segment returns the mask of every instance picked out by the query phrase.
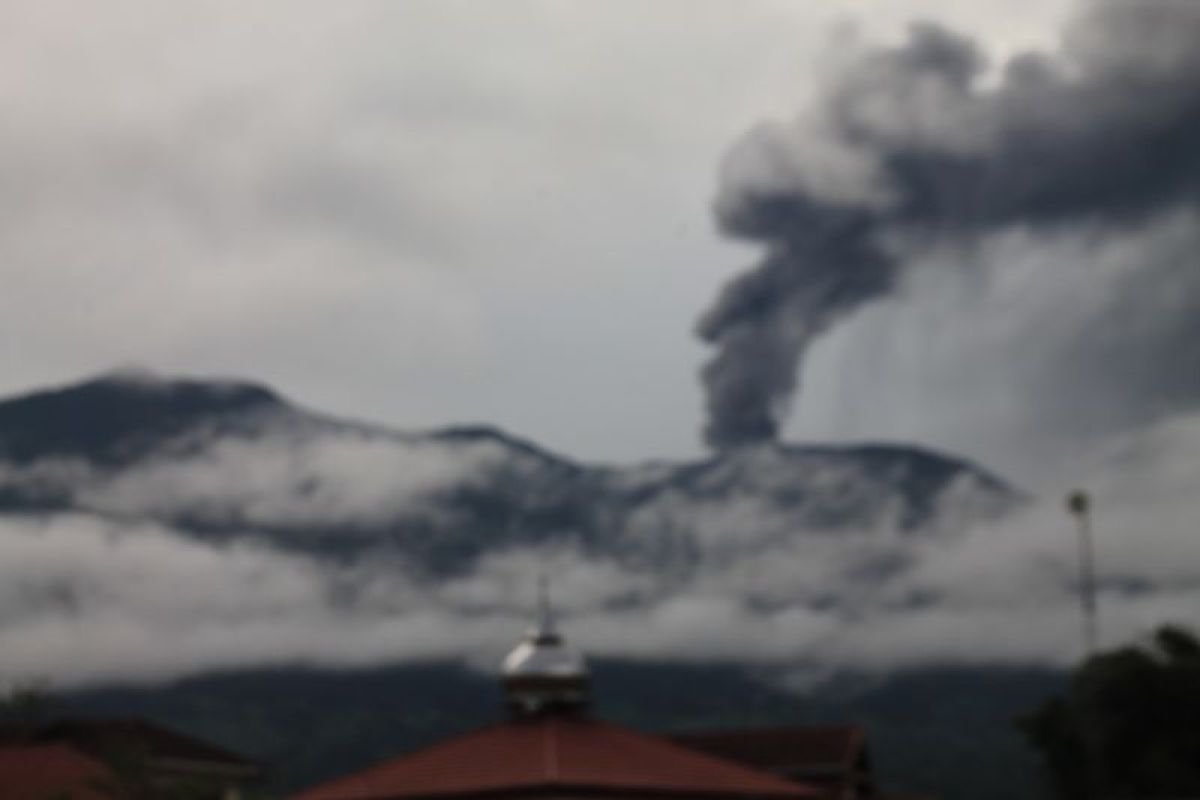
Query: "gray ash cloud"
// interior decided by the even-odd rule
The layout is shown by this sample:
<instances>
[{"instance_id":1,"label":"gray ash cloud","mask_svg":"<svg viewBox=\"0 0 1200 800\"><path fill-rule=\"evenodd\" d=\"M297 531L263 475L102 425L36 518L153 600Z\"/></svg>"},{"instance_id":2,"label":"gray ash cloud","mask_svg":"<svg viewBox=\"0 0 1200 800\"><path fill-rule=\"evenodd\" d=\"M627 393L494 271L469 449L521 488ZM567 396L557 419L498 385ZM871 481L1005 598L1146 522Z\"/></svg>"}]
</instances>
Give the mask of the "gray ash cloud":
<instances>
[{"instance_id":1,"label":"gray ash cloud","mask_svg":"<svg viewBox=\"0 0 1200 800\"><path fill-rule=\"evenodd\" d=\"M837 75L812 113L787 125L760 125L737 143L725 160L716 208L721 229L730 236L762 244L765 254L752 268L729 282L698 324L699 335L718 350L702 371L710 420L704 435L711 446L723 448L774 438L798 386L805 353L819 337L859 308L897 292L915 249L932 242L963 241L1012 228L1051 233L1073 228L1135 231L1168 213L1195 208L1200 197L1200 2L1190 0L1091 3L1066 31L1058 53L1018 55L993 74L980 48L973 41L932 24L914 25L902 46L865 51ZM1172 404L1189 405L1200 399L1200 369L1194 360L1168 359L1143 380L1148 393L1162 380ZM1197 332L1198 323L1155 324L1172 337ZM1148 354L1139 352L1131 360L1144 365Z\"/></svg>"}]
</instances>

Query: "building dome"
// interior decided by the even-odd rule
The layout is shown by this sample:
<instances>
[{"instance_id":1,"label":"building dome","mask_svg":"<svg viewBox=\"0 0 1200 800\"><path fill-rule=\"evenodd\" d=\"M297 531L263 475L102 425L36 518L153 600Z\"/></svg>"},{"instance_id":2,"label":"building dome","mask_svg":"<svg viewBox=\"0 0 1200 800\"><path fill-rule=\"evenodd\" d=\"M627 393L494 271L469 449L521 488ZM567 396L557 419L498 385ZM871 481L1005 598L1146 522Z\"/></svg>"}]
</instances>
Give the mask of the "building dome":
<instances>
[{"instance_id":1,"label":"building dome","mask_svg":"<svg viewBox=\"0 0 1200 800\"><path fill-rule=\"evenodd\" d=\"M534 676L547 677L578 677L586 675L586 665L581 655L566 647L561 636L555 631L539 627L530 629L523 640L508 654L503 663L502 671L505 678Z\"/></svg>"},{"instance_id":2,"label":"building dome","mask_svg":"<svg viewBox=\"0 0 1200 800\"><path fill-rule=\"evenodd\" d=\"M556 627L548 598L545 581L541 582L538 621L503 661L502 674L507 703L515 716L536 716L547 713L579 712L586 708L588 691L588 673L585 661L581 655L567 646Z\"/></svg>"}]
</instances>

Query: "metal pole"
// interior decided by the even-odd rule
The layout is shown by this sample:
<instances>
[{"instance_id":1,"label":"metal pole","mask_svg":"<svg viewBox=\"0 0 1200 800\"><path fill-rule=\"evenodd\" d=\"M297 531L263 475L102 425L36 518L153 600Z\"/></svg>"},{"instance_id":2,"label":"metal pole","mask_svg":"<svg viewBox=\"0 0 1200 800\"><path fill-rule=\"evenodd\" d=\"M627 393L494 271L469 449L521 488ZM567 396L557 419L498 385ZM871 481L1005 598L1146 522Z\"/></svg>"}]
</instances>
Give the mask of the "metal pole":
<instances>
[{"instance_id":1,"label":"metal pole","mask_svg":"<svg viewBox=\"0 0 1200 800\"><path fill-rule=\"evenodd\" d=\"M1091 519L1091 504L1089 495L1084 490L1075 490L1068 495L1066 501L1067 509L1077 520L1079 547L1079 580L1080 598L1083 615L1083 629L1085 652L1085 659L1090 659L1095 654L1098 636L1098 628L1095 589L1094 556L1092 542ZM1089 726L1082 728L1079 732L1084 750L1085 790L1087 800L1095 800L1103 795L1102 766L1098 757L1099 745L1097 738L1097 731Z\"/></svg>"},{"instance_id":2,"label":"metal pole","mask_svg":"<svg viewBox=\"0 0 1200 800\"><path fill-rule=\"evenodd\" d=\"M1085 656L1090 657L1095 653L1098 641L1098 619L1095 595L1095 569L1091 527L1090 498L1086 492L1078 489L1067 496L1067 510L1077 519L1079 539L1080 598L1083 615Z\"/></svg>"}]
</instances>

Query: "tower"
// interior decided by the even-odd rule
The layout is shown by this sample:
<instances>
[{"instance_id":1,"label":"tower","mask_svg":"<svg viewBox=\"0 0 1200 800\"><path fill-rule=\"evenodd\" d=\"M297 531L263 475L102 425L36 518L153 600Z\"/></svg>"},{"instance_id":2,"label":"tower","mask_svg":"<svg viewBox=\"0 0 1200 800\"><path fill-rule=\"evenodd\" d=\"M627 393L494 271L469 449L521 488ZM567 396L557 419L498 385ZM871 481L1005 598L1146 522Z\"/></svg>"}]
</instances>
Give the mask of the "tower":
<instances>
[{"instance_id":1,"label":"tower","mask_svg":"<svg viewBox=\"0 0 1200 800\"><path fill-rule=\"evenodd\" d=\"M537 718L548 715L582 715L588 707L589 676L585 662L581 655L567 647L557 629L549 599L547 582L544 576L539 583L538 613L536 623L505 659L502 666L502 677L506 704L513 717L519 719Z\"/></svg>"},{"instance_id":2,"label":"tower","mask_svg":"<svg viewBox=\"0 0 1200 800\"><path fill-rule=\"evenodd\" d=\"M1095 560L1091 527L1091 498L1084 490L1077 490L1070 493L1067 498L1067 510L1076 518L1078 525L1079 545L1080 597L1083 615L1085 657L1090 657L1095 654L1098 638L1098 619L1095 594Z\"/></svg>"}]
</instances>

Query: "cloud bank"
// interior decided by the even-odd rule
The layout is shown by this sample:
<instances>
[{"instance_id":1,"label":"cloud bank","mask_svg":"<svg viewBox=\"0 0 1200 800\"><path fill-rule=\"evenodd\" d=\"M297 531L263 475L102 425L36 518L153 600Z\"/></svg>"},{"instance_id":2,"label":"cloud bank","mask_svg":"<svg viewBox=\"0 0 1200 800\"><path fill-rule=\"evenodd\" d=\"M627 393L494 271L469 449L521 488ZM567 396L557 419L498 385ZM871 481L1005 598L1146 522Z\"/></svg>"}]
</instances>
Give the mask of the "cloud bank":
<instances>
[{"instance_id":1,"label":"cloud bank","mask_svg":"<svg viewBox=\"0 0 1200 800\"><path fill-rule=\"evenodd\" d=\"M488 553L467 573L435 581L398 557L375 553L350 561L322 561L262 544L202 542L161 524L113 522L85 514L2 517L0 528L0 677L44 675L63 687L114 680L159 680L213 668L289 664L343 666L454 658L491 668L526 627L533 603L533 577L544 569L554 576L553 592L571 641L592 655L640 659L737 662L805 672L850 669L872 672L935 664L1065 664L1080 656L1082 643L1075 595L1074 528L1057 502L1048 502L962 532L915 536L885 525L857 536L800 536L781 544L766 532L756 547L753 512L744 519L748 537L739 543L705 539L696 570L673 577L583 552L570 544L523 545ZM1191 478L1200 470L1200 418L1190 416L1110 441L1092 457L1088 485L1095 497L1103 637L1110 644L1144 633L1165 620L1188 622L1200 615L1200 569L1195 562L1197 503Z\"/></svg>"}]
</instances>

